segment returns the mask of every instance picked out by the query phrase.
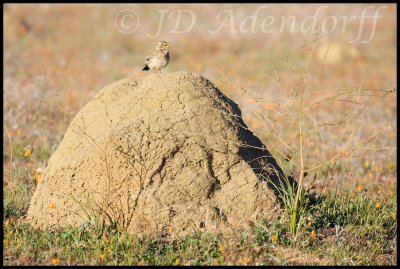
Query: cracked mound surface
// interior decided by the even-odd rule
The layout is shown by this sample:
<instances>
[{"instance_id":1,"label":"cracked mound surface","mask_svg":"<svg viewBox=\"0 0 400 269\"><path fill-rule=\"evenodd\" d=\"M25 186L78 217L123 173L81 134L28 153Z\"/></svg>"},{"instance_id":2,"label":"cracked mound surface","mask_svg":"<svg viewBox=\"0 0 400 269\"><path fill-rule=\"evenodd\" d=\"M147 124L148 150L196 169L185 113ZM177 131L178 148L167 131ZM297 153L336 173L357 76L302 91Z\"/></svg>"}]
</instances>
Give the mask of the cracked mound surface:
<instances>
[{"instance_id":1,"label":"cracked mound surface","mask_svg":"<svg viewBox=\"0 0 400 269\"><path fill-rule=\"evenodd\" d=\"M277 200L270 186L262 180L265 175L276 181L276 172L281 170L257 137L248 130L241 118L241 113L237 105L225 96L209 81L201 76L185 72L177 72L161 76L154 74L136 80L122 79L104 88L84 107L79 111L70 124L61 143L50 159L48 165L33 197L27 215L28 222L43 229L62 227L101 220L112 221L124 229L136 234L161 234L168 237L184 236L195 231L215 230L222 232L244 227L251 221L272 217Z\"/></svg>"}]
</instances>

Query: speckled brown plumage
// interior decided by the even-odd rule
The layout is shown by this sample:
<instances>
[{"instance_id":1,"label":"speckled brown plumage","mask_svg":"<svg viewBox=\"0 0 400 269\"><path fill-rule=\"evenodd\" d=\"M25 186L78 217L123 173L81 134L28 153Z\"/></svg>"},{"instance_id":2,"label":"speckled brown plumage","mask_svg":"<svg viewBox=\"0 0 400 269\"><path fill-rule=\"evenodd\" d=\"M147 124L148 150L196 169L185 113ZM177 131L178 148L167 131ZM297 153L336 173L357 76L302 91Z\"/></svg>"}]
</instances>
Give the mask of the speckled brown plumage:
<instances>
[{"instance_id":1,"label":"speckled brown plumage","mask_svg":"<svg viewBox=\"0 0 400 269\"><path fill-rule=\"evenodd\" d=\"M141 70L146 71L150 69L153 70L160 70L164 68L168 65L170 57L169 58L169 54L168 47L171 45L167 42L165 41L161 41L157 44L156 48L150 51L147 56L144 68Z\"/></svg>"}]
</instances>

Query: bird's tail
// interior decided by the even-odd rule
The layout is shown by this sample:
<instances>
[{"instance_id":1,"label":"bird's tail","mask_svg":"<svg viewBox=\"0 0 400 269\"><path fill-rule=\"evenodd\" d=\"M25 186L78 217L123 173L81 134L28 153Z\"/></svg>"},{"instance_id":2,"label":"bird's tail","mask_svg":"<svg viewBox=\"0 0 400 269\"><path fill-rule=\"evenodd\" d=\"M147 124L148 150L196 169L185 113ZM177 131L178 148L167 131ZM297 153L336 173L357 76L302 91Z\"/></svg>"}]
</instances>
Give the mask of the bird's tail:
<instances>
[{"instance_id":1,"label":"bird's tail","mask_svg":"<svg viewBox=\"0 0 400 269\"><path fill-rule=\"evenodd\" d=\"M142 71L146 71L150 69L149 68L147 64L146 64L142 70Z\"/></svg>"}]
</instances>

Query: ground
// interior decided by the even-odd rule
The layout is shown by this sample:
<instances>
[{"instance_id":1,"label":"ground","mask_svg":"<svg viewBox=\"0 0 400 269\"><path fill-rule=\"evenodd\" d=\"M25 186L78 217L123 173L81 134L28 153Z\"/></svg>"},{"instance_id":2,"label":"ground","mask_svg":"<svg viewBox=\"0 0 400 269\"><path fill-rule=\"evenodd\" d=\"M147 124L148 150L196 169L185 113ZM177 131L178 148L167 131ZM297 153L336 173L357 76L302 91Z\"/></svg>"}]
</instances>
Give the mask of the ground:
<instances>
[{"instance_id":1,"label":"ground","mask_svg":"<svg viewBox=\"0 0 400 269\"><path fill-rule=\"evenodd\" d=\"M186 5L56 5L3 5L4 29L3 203L3 258L5 264L274 264L368 264L393 265L397 263L397 192L396 139L397 135L396 70L396 6L387 4L380 11L380 17L371 42L348 42L356 38L361 24L360 18L354 20L343 33L291 33L289 29L267 33L230 33L228 26L212 34L221 24L223 17L219 12L232 8L236 30L240 31L240 24L246 16L253 15L259 5L236 6ZM164 72L187 71L201 74L210 80L225 94L239 104L245 122L272 152L285 170L299 180L302 174L304 190L293 226L293 193L282 194L287 202L274 223L255 223L238 236L221 238L218 234L202 234L170 242L158 237L150 238L128 237L112 226L104 230L73 228L51 232L32 229L23 222L29 202L50 156L60 142L72 118L100 89L114 81L126 77L136 78L146 75L142 70L146 54L160 39L172 42L170 63ZM192 10L196 16L195 27L188 33L171 33L176 21L170 21L156 38L149 37L157 32L161 10ZM260 13L256 26L267 16L295 16L299 21L313 14L321 5L267 5ZM134 34L118 31L116 16L123 9L135 10L141 23ZM324 16L360 16L367 5L327 5L320 13ZM373 20L365 20L363 40L367 40L373 30ZM369 9L369 16L377 9Z\"/></svg>"}]
</instances>

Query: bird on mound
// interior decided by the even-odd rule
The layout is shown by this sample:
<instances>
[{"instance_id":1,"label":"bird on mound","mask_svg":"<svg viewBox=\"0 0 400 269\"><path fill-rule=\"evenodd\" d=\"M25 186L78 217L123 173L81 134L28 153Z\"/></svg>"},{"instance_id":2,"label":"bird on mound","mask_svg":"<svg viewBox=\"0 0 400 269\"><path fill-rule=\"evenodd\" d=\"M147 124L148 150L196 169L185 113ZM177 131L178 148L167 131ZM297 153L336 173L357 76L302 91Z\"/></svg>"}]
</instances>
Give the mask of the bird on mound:
<instances>
[{"instance_id":1,"label":"bird on mound","mask_svg":"<svg viewBox=\"0 0 400 269\"><path fill-rule=\"evenodd\" d=\"M150 51L147 56L144 68L141 70L146 71L150 69L153 70L160 70L167 66L170 58L168 49L170 45L168 42L164 41L159 41L157 44L156 48Z\"/></svg>"}]
</instances>

